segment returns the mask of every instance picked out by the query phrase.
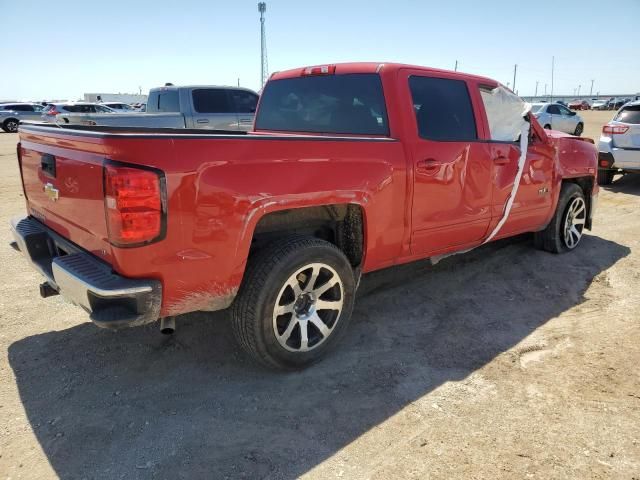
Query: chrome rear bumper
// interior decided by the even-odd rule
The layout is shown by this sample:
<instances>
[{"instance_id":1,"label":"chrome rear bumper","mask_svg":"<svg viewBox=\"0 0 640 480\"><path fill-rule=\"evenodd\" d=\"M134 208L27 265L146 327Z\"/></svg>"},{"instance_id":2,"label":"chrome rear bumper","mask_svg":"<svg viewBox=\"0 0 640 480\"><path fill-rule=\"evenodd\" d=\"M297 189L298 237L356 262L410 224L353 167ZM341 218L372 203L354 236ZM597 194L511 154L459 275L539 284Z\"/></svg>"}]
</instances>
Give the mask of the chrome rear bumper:
<instances>
[{"instance_id":1,"label":"chrome rear bumper","mask_svg":"<svg viewBox=\"0 0 640 480\"><path fill-rule=\"evenodd\" d=\"M17 246L33 267L43 275L51 288L88 312L92 321L101 327L115 329L140 325L159 319L161 300L161 283L156 280L129 279L113 272L110 266L65 239L32 217L22 217L11 220L11 229Z\"/></svg>"}]
</instances>

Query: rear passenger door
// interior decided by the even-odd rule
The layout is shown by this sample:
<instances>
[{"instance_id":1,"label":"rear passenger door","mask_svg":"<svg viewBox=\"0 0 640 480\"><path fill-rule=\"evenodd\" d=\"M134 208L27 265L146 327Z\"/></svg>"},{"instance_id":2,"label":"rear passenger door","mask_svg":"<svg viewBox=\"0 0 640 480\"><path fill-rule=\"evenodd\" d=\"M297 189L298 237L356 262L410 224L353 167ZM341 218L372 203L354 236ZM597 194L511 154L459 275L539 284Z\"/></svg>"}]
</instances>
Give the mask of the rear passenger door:
<instances>
[{"instance_id":1,"label":"rear passenger door","mask_svg":"<svg viewBox=\"0 0 640 480\"><path fill-rule=\"evenodd\" d=\"M238 130L238 118L233 106L232 101L226 89L212 88L197 88L192 91L192 105L194 125L195 128L227 130Z\"/></svg>"},{"instance_id":2,"label":"rear passenger door","mask_svg":"<svg viewBox=\"0 0 640 480\"><path fill-rule=\"evenodd\" d=\"M405 80L409 93L407 109L411 114L407 121L413 168L413 198L411 218L412 229L411 244L412 253L425 255L434 254L471 245L482 240L486 234L491 220L492 169L491 150L489 145L479 141L477 126L480 122L476 118L467 82L456 77L438 76L426 76L424 72L407 70Z\"/></svg>"},{"instance_id":3,"label":"rear passenger door","mask_svg":"<svg viewBox=\"0 0 640 480\"><path fill-rule=\"evenodd\" d=\"M231 90L229 91L234 107L234 109L238 116L239 130L250 131L253 127L254 118L259 96L252 92L244 90Z\"/></svg>"}]
</instances>

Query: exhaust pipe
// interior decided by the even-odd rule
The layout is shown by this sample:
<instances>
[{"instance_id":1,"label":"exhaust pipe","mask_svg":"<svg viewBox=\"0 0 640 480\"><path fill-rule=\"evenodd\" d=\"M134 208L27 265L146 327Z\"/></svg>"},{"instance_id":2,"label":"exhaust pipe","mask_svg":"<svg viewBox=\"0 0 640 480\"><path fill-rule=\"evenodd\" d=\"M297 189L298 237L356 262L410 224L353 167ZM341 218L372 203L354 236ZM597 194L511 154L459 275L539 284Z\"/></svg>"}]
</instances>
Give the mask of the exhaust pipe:
<instances>
[{"instance_id":1,"label":"exhaust pipe","mask_svg":"<svg viewBox=\"0 0 640 480\"><path fill-rule=\"evenodd\" d=\"M160 332L165 335L172 335L175 331L175 317L171 316L169 317L165 317L160 319Z\"/></svg>"},{"instance_id":2,"label":"exhaust pipe","mask_svg":"<svg viewBox=\"0 0 640 480\"><path fill-rule=\"evenodd\" d=\"M39 285L39 291L42 298L47 298L52 296L59 295L59 291L53 287L47 282L45 282Z\"/></svg>"}]
</instances>

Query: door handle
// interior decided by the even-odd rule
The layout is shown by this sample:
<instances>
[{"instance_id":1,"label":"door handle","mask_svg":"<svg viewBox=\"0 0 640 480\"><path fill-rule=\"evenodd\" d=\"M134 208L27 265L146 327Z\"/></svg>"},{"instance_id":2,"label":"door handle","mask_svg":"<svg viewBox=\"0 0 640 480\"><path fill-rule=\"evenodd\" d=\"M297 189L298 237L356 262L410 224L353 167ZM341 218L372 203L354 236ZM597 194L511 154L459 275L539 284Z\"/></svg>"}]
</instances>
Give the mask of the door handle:
<instances>
[{"instance_id":1,"label":"door handle","mask_svg":"<svg viewBox=\"0 0 640 480\"><path fill-rule=\"evenodd\" d=\"M424 159L426 160L421 160L417 162L416 167L417 172L422 173L434 175L439 169L441 165L433 159Z\"/></svg>"},{"instance_id":2,"label":"door handle","mask_svg":"<svg viewBox=\"0 0 640 480\"><path fill-rule=\"evenodd\" d=\"M204 124L209 123L209 120L207 119L197 119L197 123Z\"/></svg>"},{"instance_id":3,"label":"door handle","mask_svg":"<svg viewBox=\"0 0 640 480\"><path fill-rule=\"evenodd\" d=\"M509 163L509 158L505 156L501 155L497 155L499 156L494 157L493 162L494 160L494 164L499 165L505 165Z\"/></svg>"}]
</instances>

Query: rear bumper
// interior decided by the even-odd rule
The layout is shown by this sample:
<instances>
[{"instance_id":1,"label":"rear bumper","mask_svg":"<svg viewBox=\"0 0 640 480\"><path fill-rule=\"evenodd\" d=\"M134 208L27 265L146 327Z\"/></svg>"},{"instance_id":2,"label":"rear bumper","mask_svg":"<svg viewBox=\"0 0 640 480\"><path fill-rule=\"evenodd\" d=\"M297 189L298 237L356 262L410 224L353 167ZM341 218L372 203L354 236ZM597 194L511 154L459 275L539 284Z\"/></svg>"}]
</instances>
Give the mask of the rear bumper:
<instances>
[{"instance_id":1,"label":"rear bumper","mask_svg":"<svg viewBox=\"0 0 640 480\"><path fill-rule=\"evenodd\" d=\"M113 272L110 266L61 237L38 221L31 217L22 217L11 220L11 230L18 247L31 265L45 277L47 283L60 294L89 313L91 320L97 325L104 328L116 329L141 325L159 319L162 294L161 284L158 280L134 279L125 278Z\"/></svg>"},{"instance_id":2,"label":"rear bumper","mask_svg":"<svg viewBox=\"0 0 640 480\"><path fill-rule=\"evenodd\" d=\"M598 161L599 168L619 169L632 171L636 171L640 170L640 148L622 148L614 146L611 138L602 136L598 145L599 154Z\"/></svg>"},{"instance_id":3,"label":"rear bumper","mask_svg":"<svg viewBox=\"0 0 640 480\"><path fill-rule=\"evenodd\" d=\"M615 148L615 147L611 149L611 154L614 159L613 168L616 168L626 170L640 170L640 148L633 149Z\"/></svg>"}]
</instances>

